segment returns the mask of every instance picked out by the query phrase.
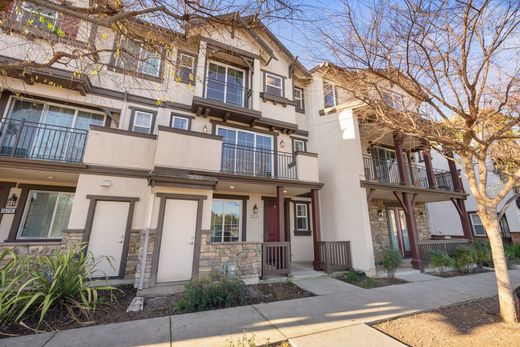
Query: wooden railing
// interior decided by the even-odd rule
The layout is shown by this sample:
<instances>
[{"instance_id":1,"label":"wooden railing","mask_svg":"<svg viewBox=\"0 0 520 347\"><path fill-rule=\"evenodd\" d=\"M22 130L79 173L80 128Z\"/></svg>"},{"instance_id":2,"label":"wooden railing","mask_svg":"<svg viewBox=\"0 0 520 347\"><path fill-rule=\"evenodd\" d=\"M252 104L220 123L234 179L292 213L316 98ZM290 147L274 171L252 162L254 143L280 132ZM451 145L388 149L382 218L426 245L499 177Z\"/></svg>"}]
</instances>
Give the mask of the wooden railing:
<instances>
[{"instance_id":1,"label":"wooden railing","mask_svg":"<svg viewBox=\"0 0 520 347\"><path fill-rule=\"evenodd\" d=\"M426 263L430 261L432 251L443 251L451 255L457 247L467 245L471 242L466 239L454 239L452 240L434 240L420 241L418 242L419 254L421 260Z\"/></svg>"},{"instance_id":2,"label":"wooden railing","mask_svg":"<svg viewBox=\"0 0 520 347\"><path fill-rule=\"evenodd\" d=\"M351 255L350 245L350 241L319 241L320 259L320 265L321 269L327 273L338 271L348 270L352 268Z\"/></svg>"},{"instance_id":3,"label":"wooden railing","mask_svg":"<svg viewBox=\"0 0 520 347\"><path fill-rule=\"evenodd\" d=\"M270 242L262 244L262 277L264 278L271 275L289 275L291 272L291 255L290 242Z\"/></svg>"}]
</instances>

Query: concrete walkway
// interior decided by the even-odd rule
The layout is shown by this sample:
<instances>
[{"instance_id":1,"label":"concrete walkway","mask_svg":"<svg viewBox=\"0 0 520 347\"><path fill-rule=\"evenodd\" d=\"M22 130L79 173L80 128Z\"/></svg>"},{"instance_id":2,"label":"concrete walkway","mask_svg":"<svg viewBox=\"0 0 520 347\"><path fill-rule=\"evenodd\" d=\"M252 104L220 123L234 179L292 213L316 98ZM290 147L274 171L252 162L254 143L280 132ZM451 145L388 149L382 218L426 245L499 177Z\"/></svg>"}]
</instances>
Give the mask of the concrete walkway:
<instances>
[{"instance_id":1,"label":"concrete walkway","mask_svg":"<svg viewBox=\"0 0 520 347\"><path fill-rule=\"evenodd\" d=\"M212 311L97 326L0 340L0 346L44 346L49 347L64 346L225 346L227 338L236 340L245 336L254 335L257 344L289 339L294 347L342 345L355 346L402 346L402 344L364 324L371 322L469 300L475 298L496 295L494 272L443 279L436 277L399 273L398 277L407 277L413 283L370 289L362 289L331 278L296 280L297 285L318 295L313 297ZM513 284L520 285L520 270L510 271Z\"/></svg>"}]
</instances>

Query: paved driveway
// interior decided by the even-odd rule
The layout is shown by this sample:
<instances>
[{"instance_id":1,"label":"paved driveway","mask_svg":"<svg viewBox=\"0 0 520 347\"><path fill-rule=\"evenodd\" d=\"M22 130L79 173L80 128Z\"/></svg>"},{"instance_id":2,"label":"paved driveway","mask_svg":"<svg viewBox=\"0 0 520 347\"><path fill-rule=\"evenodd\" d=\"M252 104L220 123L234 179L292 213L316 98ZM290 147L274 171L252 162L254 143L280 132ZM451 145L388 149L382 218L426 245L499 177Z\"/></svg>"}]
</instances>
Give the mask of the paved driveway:
<instances>
[{"instance_id":1,"label":"paved driveway","mask_svg":"<svg viewBox=\"0 0 520 347\"><path fill-rule=\"evenodd\" d=\"M331 278L324 278L296 281L297 285L318 295L313 297L212 311L97 326L0 340L0 346L44 346L48 347L77 346L223 346L229 338L238 339L245 335L254 335L258 344L289 339L294 347L311 346L403 346L398 342L369 327L366 323L481 297L496 295L496 285L493 272L443 279L431 276L409 279L417 282L373 289L362 289ZM516 285L520 285L520 270L510 271L512 280ZM411 276L403 273L402 277Z\"/></svg>"}]
</instances>

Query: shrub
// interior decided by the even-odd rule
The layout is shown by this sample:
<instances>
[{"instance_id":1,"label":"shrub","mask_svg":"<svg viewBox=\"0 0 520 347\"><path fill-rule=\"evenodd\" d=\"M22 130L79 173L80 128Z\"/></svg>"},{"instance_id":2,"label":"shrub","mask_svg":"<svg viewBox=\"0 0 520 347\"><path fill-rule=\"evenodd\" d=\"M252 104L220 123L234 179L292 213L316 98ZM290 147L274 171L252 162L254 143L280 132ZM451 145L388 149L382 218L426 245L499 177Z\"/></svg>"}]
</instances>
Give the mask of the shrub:
<instances>
[{"instance_id":1,"label":"shrub","mask_svg":"<svg viewBox=\"0 0 520 347\"><path fill-rule=\"evenodd\" d=\"M455 250L453 257L455 262L454 264L457 271L462 272L469 272L469 266L475 263L476 256L475 251L473 247L463 246L458 246Z\"/></svg>"},{"instance_id":2,"label":"shrub","mask_svg":"<svg viewBox=\"0 0 520 347\"><path fill-rule=\"evenodd\" d=\"M23 296L18 295L18 288L20 287L23 277L25 265L22 258L19 258L12 250L5 250L0 256L0 263L5 265L0 269L0 326L3 326L7 323L12 322L20 309L23 305Z\"/></svg>"},{"instance_id":3,"label":"shrub","mask_svg":"<svg viewBox=\"0 0 520 347\"><path fill-rule=\"evenodd\" d=\"M384 268L387 272L389 278L393 279L395 276L395 272L402 262L402 256L399 250L393 249L385 249L383 253L383 266Z\"/></svg>"},{"instance_id":4,"label":"shrub","mask_svg":"<svg viewBox=\"0 0 520 347\"><path fill-rule=\"evenodd\" d=\"M38 326L50 311L57 310L64 312L76 320L83 318L90 319L98 303L97 290L113 290L114 288L107 285L94 287L91 283L91 275L99 260L94 259L91 254L86 254L82 248L77 253L73 248L64 251L58 249L50 255L38 255L34 257L26 256L13 258L10 267L5 268L1 271L7 271L5 278L9 278L9 291L2 287L2 296L7 299L8 293L15 293L15 305L11 305L11 309L0 317L1 321L8 317L14 317L13 321L18 322L32 316L38 317ZM5 277L2 273L2 282Z\"/></svg>"},{"instance_id":5,"label":"shrub","mask_svg":"<svg viewBox=\"0 0 520 347\"><path fill-rule=\"evenodd\" d=\"M490 243L479 241L475 241L472 246L475 253L475 262L480 269L484 266L490 266L492 263L492 259L491 250L489 244Z\"/></svg>"},{"instance_id":6,"label":"shrub","mask_svg":"<svg viewBox=\"0 0 520 347\"><path fill-rule=\"evenodd\" d=\"M505 244L504 246L504 250L507 258L510 260L520 260L520 244Z\"/></svg>"},{"instance_id":7,"label":"shrub","mask_svg":"<svg viewBox=\"0 0 520 347\"><path fill-rule=\"evenodd\" d=\"M345 280L350 283L357 283L355 282L359 281L360 275L355 271L348 271L345 276Z\"/></svg>"},{"instance_id":8,"label":"shrub","mask_svg":"<svg viewBox=\"0 0 520 347\"><path fill-rule=\"evenodd\" d=\"M368 289L377 287L377 283L373 278L369 277L367 277L364 287Z\"/></svg>"},{"instance_id":9,"label":"shrub","mask_svg":"<svg viewBox=\"0 0 520 347\"><path fill-rule=\"evenodd\" d=\"M447 252L443 251L432 251L430 254L430 262L432 266L438 269L440 273L444 272L445 268L454 266L454 259L449 256Z\"/></svg>"},{"instance_id":10,"label":"shrub","mask_svg":"<svg viewBox=\"0 0 520 347\"><path fill-rule=\"evenodd\" d=\"M183 297L176 305L176 310L183 312L191 312L209 310L235 306L243 304L245 300L245 283L236 277L225 275L215 280L215 276L209 276L201 279L195 280L186 285Z\"/></svg>"}]
</instances>

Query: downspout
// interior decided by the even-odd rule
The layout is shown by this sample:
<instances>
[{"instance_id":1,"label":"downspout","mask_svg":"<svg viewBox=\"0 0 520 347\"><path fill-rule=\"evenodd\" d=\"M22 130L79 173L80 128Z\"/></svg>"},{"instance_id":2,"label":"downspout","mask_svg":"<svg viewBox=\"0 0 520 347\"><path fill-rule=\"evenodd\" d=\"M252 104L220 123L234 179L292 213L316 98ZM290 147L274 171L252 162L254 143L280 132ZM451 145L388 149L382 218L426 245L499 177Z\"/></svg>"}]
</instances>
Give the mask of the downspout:
<instances>
[{"instance_id":1,"label":"downspout","mask_svg":"<svg viewBox=\"0 0 520 347\"><path fill-rule=\"evenodd\" d=\"M152 218L154 202L155 200L154 189L151 187L148 201L144 233L144 242L143 247L142 260L141 264L138 291L142 290L144 285L144 281L148 249L149 239L149 235L151 227Z\"/></svg>"}]
</instances>

